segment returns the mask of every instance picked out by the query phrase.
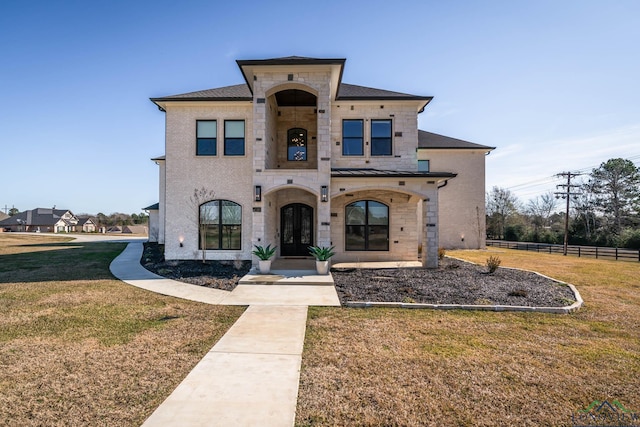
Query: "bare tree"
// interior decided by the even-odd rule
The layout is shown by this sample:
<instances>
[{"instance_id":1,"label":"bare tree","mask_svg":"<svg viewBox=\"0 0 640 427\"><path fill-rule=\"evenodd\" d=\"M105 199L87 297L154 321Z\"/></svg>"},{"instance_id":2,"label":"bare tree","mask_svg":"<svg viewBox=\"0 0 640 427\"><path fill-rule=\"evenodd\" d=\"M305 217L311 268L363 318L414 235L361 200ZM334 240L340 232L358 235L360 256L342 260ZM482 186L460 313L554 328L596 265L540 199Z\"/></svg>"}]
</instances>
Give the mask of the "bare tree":
<instances>
[{"instance_id":1,"label":"bare tree","mask_svg":"<svg viewBox=\"0 0 640 427\"><path fill-rule=\"evenodd\" d=\"M488 229L490 228L493 234L498 236L500 239L504 237L505 226L508 219L518 213L520 206L520 202L516 196L510 191L506 189L495 186L486 194L486 211L489 221Z\"/></svg>"},{"instance_id":2,"label":"bare tree","mask_svg":"<svg viewBox=\"0 0 640 427\"><path fill-rule=\"evenodd\" d=\"M198 219L199 239L199 245L202 255L202 262L206 264L206 258L207 236L208 227L211 222L213 212L205 206L202 206L207 202L213 200L215 197L215 192L202 187L194 189L193 195L191 196L190 201Z\"/></svg>"},{"instance_id":3,"label":"bare tree","mask_svg":"<svg viewBox=\"0 0 640 427\"><path fill-rule=\"evenodd\" d=\"M556 207L557 201L553 192L549 191L549 192L531 199L526 206L526 211L531 217L533 226L536 232L541 228L549 226L549 219L551 215Z\"/></svg>"},{"instance_id":4,"label":"bare tree","mask_svg":"<svg viewBox=\"0 0 640 427\"><path fill-rule=\"evenodd\" d=\"M578 182L580 186L580 191L573 201L573 208L575 212L576 220L576 228L581 229L584 227L584 239L591 240L597 231L597 227L596 204L594 199L593 184L590 180L582 180Z\"/></svg>"}]
</instances>

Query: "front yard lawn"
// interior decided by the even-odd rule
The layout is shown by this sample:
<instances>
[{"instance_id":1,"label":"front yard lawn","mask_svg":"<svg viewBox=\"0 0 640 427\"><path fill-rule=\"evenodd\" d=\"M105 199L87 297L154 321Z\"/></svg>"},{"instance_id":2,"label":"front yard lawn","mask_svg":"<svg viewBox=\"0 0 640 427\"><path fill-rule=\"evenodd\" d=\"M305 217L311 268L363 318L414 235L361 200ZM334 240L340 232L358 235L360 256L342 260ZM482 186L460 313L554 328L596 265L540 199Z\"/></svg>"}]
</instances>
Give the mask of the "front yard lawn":
<instances>
[{"instance_id":1,"label":"front yard lawn","mask_svg":"<svg viewBox=\"0 0 640 427\"><path fill-rule=\"evenodd\" d=\"M68 238L0 233L0 408L0 425L7 426L138 426L149 416L242 313L243 307L212 306L163 296L141 290L114 279L108 269L109 262L125 248L122 243L72 243Z\"/></svg>"},{"instance_id":2,"label":"front yard lawn","mask_svg":"<svg viewBox=\"0 0 640 427\"><path fill-rule=\"evenodd\" d=\"M628 409L640 413L639 381L640 373L640 263L595 260L495 249L488 251L453 251L451 255L483 264L490 255L499 255L503 265L530 269L577 286L586 302L582 309L570 315L532 313L379 309L312 308L309 312L296 420L298 426L356 425L361 426L417 426L572 425L571 416L595 400L617 400Z\"/></svg>"}]
</instances>

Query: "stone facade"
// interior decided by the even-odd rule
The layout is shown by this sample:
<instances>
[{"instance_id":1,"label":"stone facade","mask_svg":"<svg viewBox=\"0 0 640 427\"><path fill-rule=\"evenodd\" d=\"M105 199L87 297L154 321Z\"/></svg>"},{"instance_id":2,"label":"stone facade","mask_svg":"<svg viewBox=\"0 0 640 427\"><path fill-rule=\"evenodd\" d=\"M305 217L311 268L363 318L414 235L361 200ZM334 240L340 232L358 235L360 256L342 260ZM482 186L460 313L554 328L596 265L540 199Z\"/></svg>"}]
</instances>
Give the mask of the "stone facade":
<instances>
[{"instance_id":1,"label":"stone facade","mask_svg":"<svg viewBox=\"0 0 640 427\"><path fill-rule=\"evenodd\" d=\"M335 261L397 261L418 259L420 247L424 266L436 267L438 246L478 248L484 246L484 156L488 148L439 150L418 149L417 117L432 98L340 84L344 61L293 57L270 60L237 61L248 84L152 99L166 114L166 156L155 160L160 166L160 191L158 241L165 244L166 259L196 259L202 256L199 238L199 201L193 201L194 191L204 188L214 193L213 200L229 200L242 208L240 249L208 249L205 258L223 260L250 259L253 245L278 245L278 256L308 256L307 245L335 246ZM383 225L356 227L362 239L378 239L374 250L349 250L347 239L355 237L345 220L347 206L355 201L369 201L385 208L389 216ZM215 120L217 124L217 155L196 155L196 124L197 120ZM244 156L229 156L224 153L224 120L241 120L245 123ZM343 155L343 119L363 122L362 155ZM378 156L372 155L372 119L391 122L391 154ZM289 157L289 130L301 128L306 133L306 159ZM418 159L430 159L431 172L418 172ZM387 237L389 244L381 249L380 240Z\"/></svg>"}]
</instances>

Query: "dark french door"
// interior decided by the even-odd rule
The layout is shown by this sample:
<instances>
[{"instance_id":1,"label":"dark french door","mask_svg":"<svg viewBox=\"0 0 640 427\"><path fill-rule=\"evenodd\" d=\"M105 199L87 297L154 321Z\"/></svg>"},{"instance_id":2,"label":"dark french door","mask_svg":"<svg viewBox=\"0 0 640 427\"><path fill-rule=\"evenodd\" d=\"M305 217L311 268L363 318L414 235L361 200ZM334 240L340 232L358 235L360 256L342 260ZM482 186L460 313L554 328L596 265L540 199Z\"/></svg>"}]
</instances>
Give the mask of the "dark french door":
<instances>
[{"instance_id":1,"label":"dark french door","mask_svg":"<svg viewBox=\"0 0 640 427\"><path fill-rule=\"evenodd\" d=\"M308 247L313 245L313 208L307 205L298 203L294 203L285 206L281 208L281 256L308 256L309 252Z\"/></svg>"}]
</instances>

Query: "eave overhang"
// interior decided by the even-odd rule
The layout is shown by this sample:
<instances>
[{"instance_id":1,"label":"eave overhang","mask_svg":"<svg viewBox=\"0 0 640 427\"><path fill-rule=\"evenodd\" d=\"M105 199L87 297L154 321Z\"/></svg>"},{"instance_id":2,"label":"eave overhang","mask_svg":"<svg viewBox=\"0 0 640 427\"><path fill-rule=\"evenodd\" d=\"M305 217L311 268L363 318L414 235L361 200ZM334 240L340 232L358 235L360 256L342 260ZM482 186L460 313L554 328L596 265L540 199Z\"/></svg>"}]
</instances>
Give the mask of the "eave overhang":
<instances>
[{"instance_id":1,"label":"eave overhang","mask_svg":"<svg viewBox=\"0 0 640 427\"><path fill-rule=\"evenodd\" d=\"M344 65L347 58L312 58L291 56L282 58L251 60L235 60L240 69L247 85L253 95L253 84L257 69L267 67L271 69L280 69L288 71L294 71L295 67L313 67L329 67L331 70L331 79L332 99L335 99L338 89L342 80Z\"/></svg>"}]
</instances>

